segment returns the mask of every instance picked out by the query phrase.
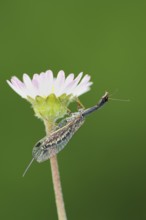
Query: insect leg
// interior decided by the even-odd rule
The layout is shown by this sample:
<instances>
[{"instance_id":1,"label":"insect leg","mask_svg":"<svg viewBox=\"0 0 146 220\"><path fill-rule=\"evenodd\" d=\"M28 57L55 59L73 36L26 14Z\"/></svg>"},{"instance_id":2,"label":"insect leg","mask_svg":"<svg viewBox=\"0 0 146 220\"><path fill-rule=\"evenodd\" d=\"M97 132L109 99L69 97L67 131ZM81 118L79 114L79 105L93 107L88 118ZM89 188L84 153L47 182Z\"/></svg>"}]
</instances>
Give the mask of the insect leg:
<instances>
[{"instance_id":1,"label":"insect leg","mask_svg":"<svg viewBox=\"0 0 146 220\"><path fill-rule=\"evenodd\" d=\"M70 117L72 113L70 109L68 107L67 112L67 113Z\"/></svg>"},{"instance_id":2,"label":"insect leg","mask_svg":"<svg viewBox=\"0 0 146 220\"><path fill-rule=\"evenodd\" d=\"M85 107L81 102L79 99L79 98L76 99L77 107L78 111L80 111L84 109L85 109Z\"/></svg>"}]
</instances>

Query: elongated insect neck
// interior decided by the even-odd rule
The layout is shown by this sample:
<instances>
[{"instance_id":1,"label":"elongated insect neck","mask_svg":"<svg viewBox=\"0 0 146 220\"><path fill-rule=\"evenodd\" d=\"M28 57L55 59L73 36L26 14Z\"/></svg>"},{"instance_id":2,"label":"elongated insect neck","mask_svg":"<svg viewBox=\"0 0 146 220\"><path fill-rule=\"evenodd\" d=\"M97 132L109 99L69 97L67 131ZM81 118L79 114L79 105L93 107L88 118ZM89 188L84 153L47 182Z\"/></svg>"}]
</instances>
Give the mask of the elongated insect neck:
<instances>
[{"instance_id":1,"label":"elongated insect neck","mask_svg":"<svg viewBox=\"0 0 146 220\"><path fill-rule=\"evenodd\" d=\"M84 111L82 114L83 117L86 116L95 111L102 107L108 100L109 96L108 97L108 92L105 92L105 93L101 98L98 103L98 104Z\"/></svg>"}]
</instances>

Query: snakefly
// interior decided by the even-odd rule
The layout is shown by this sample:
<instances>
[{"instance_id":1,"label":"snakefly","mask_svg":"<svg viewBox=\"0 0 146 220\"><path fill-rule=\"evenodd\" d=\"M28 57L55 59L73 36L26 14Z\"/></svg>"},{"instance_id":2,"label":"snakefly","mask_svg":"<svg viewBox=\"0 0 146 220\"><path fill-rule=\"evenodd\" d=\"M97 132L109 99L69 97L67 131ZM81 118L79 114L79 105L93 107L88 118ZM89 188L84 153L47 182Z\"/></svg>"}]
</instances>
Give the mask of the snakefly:
<instances>
[{"instance_id":1,"label":"snakefly","mask_svg":"<svg viewBox=\"0 0 146 220\"><path fill-rule=\"evenodd\" d=\"M24 176L32 163L35 160L40 163L49 159L60 152L66 145L79 128L83 125L86 116L102 107L108 100L109 97L108 92L104 92L106 93L104 94L96 105L90 108L84 110L82 109L77 112L71 114L71 116L66 118L61 121L53 132L48 136L44 137L44 138L37 142L32 151L33 160L32 158L32 160L26 169L23 175Z\"/></svg>"}]
</instances>

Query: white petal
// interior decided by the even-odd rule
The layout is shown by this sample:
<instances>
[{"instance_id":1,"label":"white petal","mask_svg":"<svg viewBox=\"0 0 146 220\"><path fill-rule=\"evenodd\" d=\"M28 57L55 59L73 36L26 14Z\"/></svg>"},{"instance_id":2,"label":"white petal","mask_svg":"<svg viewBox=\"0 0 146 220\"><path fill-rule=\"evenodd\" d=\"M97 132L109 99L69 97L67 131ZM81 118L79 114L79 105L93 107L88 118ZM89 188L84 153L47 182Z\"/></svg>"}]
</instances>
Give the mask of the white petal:
<instances>
[{"instance_id":1,"label":"white petal","mask_svg":"<svg viewBox=\"0 0 146 220\"><path fill-rule=\"evenodd\" d=\"M16 85L20 88L24 88L25 87L24 83L21 82L17 77L13 76L11 79L11 82L14 82L12 83Z\"/></svg>"},{"instance_id":2,"label":"white petal","mask_svg":"<svg viewBox=\"0 0 146 220\"><path fill-rule=\"evenodd\" d=\"M26 88L23 90L25 91L27 96L29 96L33 98L35 98L37 94L37 91L33 84L31 79L30 78L27 74L23 74L23 81L25 85Z\"/></svg>"},{"instance_id":3,"label":"white petal","mask_svg":"<svg viewBox=\"0 0 146 220\"><path fill-rule=\"evenodd\" d=\"M78 85L74 91L73 95L75 96L79 96L84 93L90 90L90 86L94 83L92 82L85 83L87 82L83 83L85 84Z\"/></svg>"},{"instance_id":4,"label":"white petal","mask_svg":"<svg viewBox=\"0 0 146 220\"><path fill-rule=\"evenodd\" d=\"M39 77L38 81L39 79L38 83L39 82L38 86L39 84L38 88L39 96L43 96L42 97L46 96L47 91L46 90L46 86L47 82L46 77L46 73L42 72L39 76Z\"/></svg>"},{"instance_id":5,"label":"white petal","mask_svg":"<svg viewBox=\"0 0 146 220\"><path fill-rule=\"evenodd\" d=\"M47 89L46 96L47 96L51 93L53 85L53 79L54 81L53 76L53 72L51 70L47 70L49 71L46 71L46 77L47 77L46 81L47 85Z\"/></svg>"},{"instance_id":6,"label":"white petal","mask_svg":"<svg viewBox=\"0 0 146 220\"><path fill-rule=\"evenodd\" d=\"M23 81L27 88L28 87L31 85L31 80L29 76L25 73L23 75Z\"/></svg>"},{"instance_id":7,"label":"white petal","mask_svg":"<svg viewBox=\"0 0 146 220\"><path fill-rule=\"evenodd\" d=\"M72 73L68 75L65 81L65 86L66 86L71 82L72 82L74 78L74 74Z\"/></svg>"},{"instance_id":8,"label":"white petal","mask_svg":"<svg viewBox=\"0 0 146 220\"><path fill-rule=\"evenodd\" d=\"M89 91L90 89L90 87L86 88L85 88L79 91L78 90L78 94L77 92L76 95L77 97Z\"/></svg>"},{"instance_id":9,"label":"white petal","mask_svg":"<svg viewBox=\"0 0 146 220\"><path fill-rule=\"evenodd\" d=\"M89 75L85 75L81 81L76 87L73 92L74 96L75 94L78 95L78 91L80 93L79 91L83 91L87 89L86 88L91 86L92 84L92 82L89 82L91 77Z\"/></svg>"},{"instance_id":10,"label":"white petal","mask_svg":"<svg viewBox=\"0 0 146 220\"><path fill-rule=\"evenodd\" d=\"M49 82L47 83L52 83L53 79L53 72L51 70L47 70L49 71L46 71L46 80Z\"/></svg>"},{"instance_id":11,"label":"white petal","mask_svg":"<svg viewBox=\"0 0 146 220\"><path fill-rule=\"evenodd\" d=\"M73 92L73 91L79 82L83 74L82 71L69 86L68 84L67 93L68 94L74 93Z\"/></svg>"},{"instance_id":12,"label":"white petal","mask_svg":"<svg viewBox=\"0 0 146 220\"><path fill-rule=\"evenodd\" d=\"M11 88L23 98L26 98L26 94L22 92L22 90L15 86L8 80L7 81L7 82Z\"/></svg>"},{"instance_id":13,"label":"white petal","mask_svg":"<svg viewBox=\"0 0 146 220\"><path fill-rule=\"evenodd\" d=\"M76 80L74 80L76 85L77 85L82 77L83 73L82 71L80 74L79 72L79 75L74 79Z\"/></svg>"},{"instance_id":14,"label":"white petal","mask_svg":"<svg viewBox=\"0 0 146 220\"><path fill-rule=\"evenodd\" d=\"M64 71L60 70L62 71L59 71L54 85L54 91L55 89L54 93L57 95L55 96L58 96L60 95L60 91L62 88L64 84L65 79L65 75Z\"/></svg>"},{"instance_id":15,"label":"white petal","mask_svg":"<svg viewBox=\"0 0 146 220\"><path fill-rule=\"evenodd\" d=\"M74 96L78 96L86 92L90 89L92 82L90 82L90 76L86 75L82 78L83 73L78 74L78 75L74 80L74 75L73 73L69 74L67 78L65 80L65 74L62 70L58 72L57 78L53 78L53 72L50 70L46 71L39 74L34 74L32 80L27 74L23 74L23 82L21 81L16 77L12 77L11 81L7 81L7 82L13 90L21 96L27 99L27 96L34 98L38 95L44 97L46 97L53 93L57 96L60 96L65 93L66 94L70 94Z\"/></svg>"},{"instance_id":16,"label":"white petal","mask_svg":"<svg viewBox=\"0 0 146 220\"><path fill-rule=\"evenodd\" d=\"M38 89L39 82L38 77L39 79L38 74L34 74L33 76L32 83L34 87L34 88Z\"/></svg>"},{"instance_id":17,"label":"white petal","mask_svg":"<svg viewBox=\"0 0 146 220\"><path fill-rule=\"evenodd\" d=\"M66 79L61 91L60 91L62 94L67 93L68 89L69 87L70 89L70 85L73 83L74 75L72 72L71 75L70 73Z\"/></svg>"},{"instance_id":18,"label":"white petal","mask_svg":"<svg viewBox=\"0 0 146 220\"><path fill-rule=\"evenodd\" d=\"M81 81L80 84L82 84L90 81L91 77L89 75L85 75Z\"/></svg>"}]
</instances>

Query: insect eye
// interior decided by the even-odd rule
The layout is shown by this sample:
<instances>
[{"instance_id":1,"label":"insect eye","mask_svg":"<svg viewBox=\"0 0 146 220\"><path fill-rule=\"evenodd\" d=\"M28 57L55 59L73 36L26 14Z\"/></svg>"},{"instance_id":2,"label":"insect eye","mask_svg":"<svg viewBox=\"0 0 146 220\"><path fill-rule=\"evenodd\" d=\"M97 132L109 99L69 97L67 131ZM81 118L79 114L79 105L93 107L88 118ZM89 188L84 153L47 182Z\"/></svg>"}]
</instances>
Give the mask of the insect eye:
<instances>
[{"instance_id":1,"label":"insect eye","mask_svg":"<svg viewBox=\"0 0 146 220\"><path fill-rule=\"evenodd\" d=\"M42 141L40 141L36 143L35 147L38 148L40 147L42 143L40 142Z\"/></svg>"}]
</instances>

